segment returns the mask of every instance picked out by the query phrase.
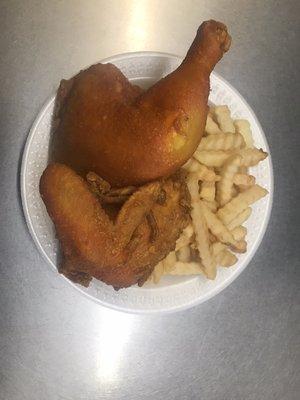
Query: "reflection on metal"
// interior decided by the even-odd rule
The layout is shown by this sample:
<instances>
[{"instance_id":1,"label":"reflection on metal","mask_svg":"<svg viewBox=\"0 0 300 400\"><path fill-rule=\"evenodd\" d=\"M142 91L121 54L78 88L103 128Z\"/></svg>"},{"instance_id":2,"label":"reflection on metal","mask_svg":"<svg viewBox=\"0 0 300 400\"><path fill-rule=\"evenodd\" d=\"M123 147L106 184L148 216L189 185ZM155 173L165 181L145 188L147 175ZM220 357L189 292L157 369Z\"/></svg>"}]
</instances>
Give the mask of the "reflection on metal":
<instances>
[{"instance_id":1,"label":"reflection on metal","mask_svg":"<svg viewBox=\"0 0 300 400\"><path fill-rule=\"evenodd\" d=\"M131 50L134 51L143 49L143 45L145 44L147 37L147 22L149 22L147 15L149 10L148 9L149 2L146 0L135 0L131 3L131 7L129 11L129 19L127 27L127 34L128 46L130 46Z\"/></svg>"},{"instance_id":2,"label":"reflection on metal","mask_svg":"<svg viewBox=\"0 0 300 400\"><path fill-rule=\"evenodd\" d=\"M99 326L99 351L97 355L97 371L96 373L97 377L101 383L109 383L115 381L119 368L121 365L126 343L128 342L133 325L133 316L107 310L103 314L101 321L101 326Z\"/></svg>"}]
</instances>

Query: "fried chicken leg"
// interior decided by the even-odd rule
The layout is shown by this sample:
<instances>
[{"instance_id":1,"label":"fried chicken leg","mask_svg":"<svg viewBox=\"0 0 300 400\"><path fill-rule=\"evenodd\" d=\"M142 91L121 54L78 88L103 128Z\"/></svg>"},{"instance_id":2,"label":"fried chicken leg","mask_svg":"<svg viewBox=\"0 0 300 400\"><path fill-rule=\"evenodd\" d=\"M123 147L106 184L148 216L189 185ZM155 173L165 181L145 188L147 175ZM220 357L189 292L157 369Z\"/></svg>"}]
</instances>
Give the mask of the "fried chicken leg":
<instances>
[{"instance_id":1,"label":"fried chicken leg","mask_svg":"<svg viewBox=\"0 0 300 400\"><path fill-rule=\"evenodd\" d=\"M215 65L229 48L231 39L224 24L212 20L203 23L198 30L197 34L182 64L172 73L158 82L148 90L144 92L139 88L130 84L121 71L111 64L97 64L81 72L69 81L62 81L57 96L57 128L54 135L52 160L66 164L82 175L90 171L94 171L114 186L137 185L171 175L190 158L200 141L206 123L209 88L209 76Z\"/></svg>"},{"instance_id":2,"label":"fried chicken leg","mask_svg":"<svg viewBox=\"0 0 300 400\"><path fill-rule=\"evenodd\" d=\"M116 288L127 287L137 283L143 284L150 274L156 264L175 248L175 243L182 230L187 224L190 217L187 209L188 195L184 179L181 175L164 180L153 182L141 187L129 197L120 210L114 222L110 219L101 205L96 195L90 190L87 182L67 166L60 164L51 164L45 170L40 181L40 192L49 214L55 226L57 235L60 242L62 254L62 261L59 271L72 280L88 286L92 276Z\"/></svg>"}]
</instances>

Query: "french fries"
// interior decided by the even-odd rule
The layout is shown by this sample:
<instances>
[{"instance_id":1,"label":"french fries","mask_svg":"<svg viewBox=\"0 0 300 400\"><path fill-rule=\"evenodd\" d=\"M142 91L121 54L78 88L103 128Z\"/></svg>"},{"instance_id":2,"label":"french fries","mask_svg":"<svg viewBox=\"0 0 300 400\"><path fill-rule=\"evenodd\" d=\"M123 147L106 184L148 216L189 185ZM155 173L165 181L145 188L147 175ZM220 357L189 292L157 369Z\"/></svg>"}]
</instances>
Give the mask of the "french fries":
<instances>
[{"instance_id":1,"label":"french fries","mask_svg":"<svg viewBox=\"0 0 300 400\"><path fill-rule=\"evenodd\" d=\"M159 283L160 280L164 273L164 266L162 260L161 262L157 264L153 271L153 272L148 280L152 280L155 284Z\"/></svg>"},{"instance_id":2,"label":"french fries","mask_svg":"<svg viewBox=\"0 0 300 400\"><path fill-rule=\"evenodd\" d=\"M200 202L201 209L205 219L207 225L212 234L221 242L228 245L233 247L236 251L240 252L244 252L244 243L236 241L231 233L228 229L217 216L217 215L212 212L208 209L204 203Z\"/></svg>"},{"instance_id":3,"label":"french fries","mask_svg":"<svg viewBox=\"0 0 300 400\"><path fill-rule=\"evenodd\" d=\"M203 268L199 262L185 262L177 261L174 265L172 269L169 273L169 275L198 275L203 274Z\"/></svg>"},{"instance_id":4,"label":"french fries","mask_svg":"<svg viewBox=\"0 0 300 400\"><path fill-rule=\"evenodd\" d=\"M194 231L192 225L190 224L184 229L182 233L178 239L176 243L175 251L177 251L191 243L191 239L194 233Z\"/></svg>"},{"instance_id":5,"label":"french fries","mask_svg":"<svg viewBox=\"0 0 300 400\"><path fill-rule=\"evenodd\" d=\"M246 186L251 186L255 184L255 177L251 175L246 174L236 173L233 177L233 184L237 185L237 186L241 185Z\"/></svg>"},{"instance_id":6,"label":"french fries","mask_svg":"<svg viewBox=\"0 0 300 400\"><path fill-rule=\"evenodd\" d=\"M254 148L252 135L251 131L250 124L247 120L242 119L240 120L236 120L232 123L234 123L235 131L243 136L245 143L247 148Z\"/></svg>"},{"instance_id":7,"label":"french fries","mask_svg":"<svg viewBox=\"0 0 300 400\"><path fill-rule=\"evenodd\" d=\"M201 199L203 199L209 202L213 202L215 198L215 194L216 190L215 183L210 181L203 181L201 185L201 189L199 194Z\"/></svg>"},{"instance_id":8,"label":"french fries","mask_svg":"<svg viewBox=\"0 0 300 400\"><path fill-rule=\"evenodd\" d=\"M213 256L216 258L220 252L221 253L224 250L226 250L227 246L224 244L220 242L216 242L211 245L211 247Z\"/></svg>"},{"instance_id":9,"label":"french fries","mask_svg":"<svg viewBox=\"0 0 300 400\"><path fill-rule=\"evenodd\" d=\"M182 262L188 262L190 259L191 252L190 251L190 247L187 245L178 250L177 254L177 259Z\"/></svg>"},{"instance_id":10,"label":"french fries","mask_svg":"<svg viewBox=\"0 0 300 400\"><path fill-rule=\"evenodd\" d=\"M198 193L198 181L196 175L191 175L193 176L188 177L187 183L191 196L191 202L192 208L191 213L197 247L199 251L200 258L202 262L204 272L209 279L214 279L216 275L216 265L215 261L212 256L209 241L209 234L207 225L205 219L203 215L199 198Z\"/></svg>"},{"instance_id":11,"label":"french fries","mask_svg":"<svg viewBox=\"0 0 300 400\"><path fill-rule=\"evenodd\" d=\"M182 167L186 170L190 172L194 172L198 171L199 167L199 162L194 158L192 158Z\"/></svg>"},{"instance_id":12,"label":"french fries","mask_svg":"<svg viewBox=\"0 0 300 400\"><path fill-rule=\"evenodd\" d=\"M230 111L228 107L229 106L224 105L222 106L217 106L212 109L213 118L214 117L215 117L222 132L233 133L235 133L235 128L233 122L230 115Z\"/></svg>"},{"instance_id":13,"label":"french fries","mask_svg":"<svg viewBox=\"0 0 300 400\"><path fill-rule=\"evenodd\" d=\"M220 180L220 177L211 169L204 165L199 163L199 165L197 171L196 171L198 179L202 181L214 182Z\"/></svg>"},{"instance_id":14,"label":"french fries","mask_svg":"<svg viewBox=\"0 0 300 400\"><path fill-rule=\"evenodd\" d=\"M247 167L251 167L257 165L258 163L266 158L268 154L261 149L257 149L257 148L250 149L246 148L247 149L242 149L237 151L237 155L238 154L242 157L241 162L241 166Z\"/></svg>"},{"instance_id":15,"label":"french fries","mask_svg":"<svg viewBox=\"0 0 300 400\"><path fill-rule=\"evenodd\" d=\"M268 192L267 190L258 185L254 185L233 199L223 207L218 210L217 214L222 221L226 224L229 224L236 216L242 212L249 206L260 199L265 196Z\"/></svg>"},{"instance_id":16,"label":"french fries","mask_svg":"<svg viewBox=\"0 0 300 400\"><path fill-rule=\"evenodd\" d=\"M176 262L177 260L176 256L175 251L173 251L168 254L162 262L163 264L163 268L165 272L167 272L171 271L173 266Z\"/></svg>"},{"instance_id":17,"label":"french fries","mask_svg":"<svg viewBox=\"0 0 300 400\"><path fill-rule=\"evenodd\" d=\"M249 122L245 120L232 120L228 106L216 106L211 109L208 115L205 130L205 135L193 156L184 167L187 172L187 184L191 198L191 213L192 223L185 228L176 243L175 251L170 252L155 268L148 281L157 283L163 275L198 275L203 274L210 279L214 279L216 275L218 266L227 268L235 264L238 260L236 253L246 252L247 247L246 236L248 231L243 225L251 215L252 210L250 206L267 194L267 190L256 184L255 177L249 174L248 169L256 165L267 157L267 153L260 149L254 147L253 139Z\"/></svg>"},{"instance_id":18,"label":"french fries","mask_svg":"<svg viewBox=\"0 0 300 400\"><path fill-rule=\"evenodd\" d=\"M222 130L220 129L218 125L213 119L210 113L209 113L207 117L206 125L205 128L205 132L209 135L219 134L222 133Z\"/></svg>"},{"instance_id":19,"label":"french fries","mask_svg":"<svg viewBox=\"0 0 300 400\"><path fill-rule=\"evenodd\" d=\"M228 250L224 250L217 255L216 260L219 265L223 267L229 267L233 265L237 262L237 257L232 253Z\"/></svg>"},{"instance_id":20,"label":"french fries","mask_svg":"<svg viewBox=\"0 0 300 400\"><path fill-rule=\"evenodd\" d=\"M218 203L214 200L212 201L202 200L202 201L211 211L215 213L217 211L218 207Z\"/></svg>"},{"instance_id":21,"label":"french fries","mask_svg":"<svg viewBox=\"0 0 300 400\"><path fill-rule=\"evenodd\" d=\"M230 158L230 153L226 151L203 151L198 148L195 152L193 156L195 158L201 163L209 167L221 167L228 158L229 156Z\"/></svg>"},{"instance_id":22,"label":"french fries","mask_svg":"<svg viewBox=\"0 0 300 400\"><path fill-rule=\"evenodd\" d=\"M226 224L228 229L232 231L233 230L237 227L243 224L250 216L252 212L252 211L251 207L247 207L247 208L236 216L230 223Z\"/></svg>"},{"instance_id":23,"label":"french fries","mask_svg":"<svg viewBox=\"0 0 300 400\"><path fill-rule=\"evenodd\" d=\"M234 182L234 177L238 170L240 165L241 160L241 156L237 155L234 155L227 159L227 160L220 172L221 178L217 185L217 202L222 206L229 202L232 197L232 190Z\"/></svg>"},{"instance_id":24,"label":"french fries","mask_svg":"<svg viewBox=\"0 0 300 400\"><path fill-rule=\"evenodd\" d=\"M238 226L233 229L232 229L231 233L233 237L236 241L244 240L247 233L247 228L244 228L246 227L239 225L241 226Z\"/></svg>"},{"instance_id":25,"label":"french fries","mask_svg":"<svg viewBox=\"0 0 300 400\"><path fill-rule=\"evenodd\" d=\"M226 151L234 149L239 149L245 146L244 138L241 134L235 133L223 133L216 135L209 135L203 138L202 139L198 147L199 151L210 150L218 151L223 150L221 151Z\"/></svg>"}]
</instances>

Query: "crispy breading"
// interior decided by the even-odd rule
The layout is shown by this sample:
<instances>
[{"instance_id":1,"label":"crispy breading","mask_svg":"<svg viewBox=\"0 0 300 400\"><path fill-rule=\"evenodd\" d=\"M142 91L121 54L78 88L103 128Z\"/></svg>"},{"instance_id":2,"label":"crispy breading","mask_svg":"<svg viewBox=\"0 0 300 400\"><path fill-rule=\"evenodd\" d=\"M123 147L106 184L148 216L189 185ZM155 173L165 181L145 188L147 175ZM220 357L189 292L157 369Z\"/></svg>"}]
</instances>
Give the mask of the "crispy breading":
<instances>
[{"instance_id":1,"label":"crispy breading","mask_svg":"<svg viewBox=\"0 0 300 400\"><path fill-rule=\"evenodd\" d=\"M67 166L60 164L50 164L42 175L40 183L40 192L49 214L55 226L62 253L62 262L58 270L72 280L87 285L93 276L117 288L127 287L137 283L142 284L152 272L154 266L171 251L175 249L175 243L183 229L189 223L190 219L186 205L189 199L183 175L179 174L166 180L157 181L144 185L132 194L122 207L114 222L110 219L101 204L96 194L91 191L87 182ZM153 231L153 224L155 224L155 235ZM151 221L149 225L149 214Z\"/></svg>"},{"instance_id":2,"label":"crispy breading","mask_svg":"<svg viewBox=\"0 0 300 400\"><path fill-rule=\"evenodd\" d=\"M63 80L58 91L56 115L54 122L56 128L53 139L52 161L66 164L84 176L90 171L95 172L114 186L140 185L150 181L171 175L190 158L198 146L206 124L209 89L209 76L215 65L229 48L231 39L226 28L222 23L211 20L203 23L198 30L197 34L183 62L177 69L144 92L140 88L133 86L117 67L111 64L96 64L81 72L68 81Z\"/></svg>"}]
</instances>

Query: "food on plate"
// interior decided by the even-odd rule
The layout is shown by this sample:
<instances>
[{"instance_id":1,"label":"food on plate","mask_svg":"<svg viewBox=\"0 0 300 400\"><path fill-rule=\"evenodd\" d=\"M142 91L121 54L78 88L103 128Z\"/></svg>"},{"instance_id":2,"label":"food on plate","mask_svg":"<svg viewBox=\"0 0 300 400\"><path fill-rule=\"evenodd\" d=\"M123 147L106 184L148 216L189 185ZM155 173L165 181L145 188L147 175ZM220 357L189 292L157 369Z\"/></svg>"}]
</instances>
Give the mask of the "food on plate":
<instances>
[{"instance_id":1,"label":"food on plate","mask_svg":"<svg viewBox=\"0 0 300 400\"><path fill-rule=\"evenodd\" d=\"M238 171L241 161L241 156L235 154L228 158L224 164L220 171L220 175L221 179L217 184L217 199L218 203L222 206L229 202L232 196L232 190L234 182L234 178Z\"/></svg>"},{"instance_id":2,"label":"food on plate","mask_svg":"<svg viewBox=\"0 0 300 400\"><path fill-rule=\"evenodd\" d=\"M207 223L204 216L202 212L200 198L199 194L198 179L196 175L191 175L188 179L188 188L190 192L191 198L191 203L192 207L191 212L192 222L195 234L195 242L200 255L201 253L202 270L204 270L208 278L214 279L216 275L216 265L210 248L209 237L209 233Z\"/></svg>"},{"instance_id":3,"label":"food on plate","mask_svg":"<svg viewBox=\"0 0 300 400\"><path fill-rule=\"evenodd\" d=\"M205 150L224 151L231 150L237 148L241 148L244 144L244 140L242 135L235 133L223 133L216 135L209 135L203 138L198 147L197 152Z\"/></svg>"},{"instance_id":4,"label":"food on plate","mask_svg":"<svg viewBox=\"0 0 300 400\"><path fill-rule=\"evenodd\" d=\"M224 106L218 106L214 109L212 111L217 122L218 122L220 129L222 132L231 133L236 133L235 127L233 122L231 118L230 111L227 105L222 105Z\"/></svg>"},{"instance_id":5,"label":"food on plate","mask_svg":"<svg viewBox=\"0 0 300 400\"><path fill-rule=\"evenodd\" d=\"M255 184L255 177L251 175L239 173L236 173L233 177L233 183L238 186L242 185L245 186L251 186Z\"/></svg>"},{"instance_id":6,"label":"food on plate","mask_svg":"<svg viewBox=\"0 0 300 400\"><path fill-rule=\"evenodd\" d=\"M117 289L130 286L137 283L141 286L151 273L154 266L174 249L176 241L183 230L190 223L189 208L189 195L185 183L184 174L178 173L171 177L149 183L137 189L124 203L112 221L105 211L102 198L92 191L87 181L77 174L70 168L62 164L51 164L45 169L40 182L40 192L54 225L61 246L62 260L59 270L71 280L87 286L93 277L101 280ZM93 176L105 190L111 190L104 180Z\"/></svg>"},{"instance_id":7,"label":"food on plate","mask_svg":"<svg viewBox=\"0 0 300 400\"><path fill-rule=\"evenodd\" d=\"M199 163L201 163L209 167L220 167L224 164L225 160L229 157L229 153L225 151L217 151L213 150L205 151L201 151L197 149L193 155L193 157L199 161Z\"/></svg>"},{"instance_id":8,"label":"food on plate","mask_svg":"<svg viewBox=\"0 0 300 400\"><path fill-rule=\"evenodd\" d=\"M201 183L200 198L205 200L209 202L213 202L215 198L215 195L216 191L215 182L211 181L204 181Z\"/></svg>"},{"instance_id":9,"label":"food on plate","mask_svg":"<svg viewBox=\"0 0 300 400\"><path fill-rule=\"evenodd\" d=\"M254 147L254 144L249 123L245 120L233 120L227 106L215 106L210 109L203 139L192 157L184 166L187 173L187 182L191 197L191 213L192 223L186 227L177 241L175 251L176 261L171 268L164 269L164 260L160 262L158 270L155 268L147 282L157 283L165 275L203 275L210 279L214 279L217 273L217 267L230 267L238 261L237 253L244 253L247 249L246 235L248 229L242 225L251 215L251 205L267 194L265 189L256 184L254 175L250 175L248 168L256 165L267 157L267 153ZM228 132L233 126L236 128L235 132ZM224 144L220 147L219 143L231 143L230 146Z\"/></svg>"},{"instance_id":10,"label":"food on plate","mask_svg":"<svg viewBox=\"0 0 300 400\"><path fill-rule=\"evenodd\" d=\"M206 221L208 227L210 231L220 242L232 247L236 252L243 252L247 250L244 247L244 243L237 241L234 237L232 232L228 230L228 229L217 216L217 215L210 210L205 204L200 201L201 211Z\"/></svg>"},{"instance_id":11,"label":"food on plate","mask_svg":"<svg viewBox=\"0 0 300 400\"><path fill-rule=\"evenodd\" d=\"M238 153L242 158L241 162L241 166L248 167L252 167L256 165L261 161L262 161L266 158L268 154L261 149L253 148L246 148L238 151Z\"/></svg>"},{"instance_id":12,"label":"food on plate","mask_svg":"<svg viewBox=\"0 0 300 400\"><path fill-rule=\"evenodd\" d=\"M81 72L71 79L62 81L57 94L51 160L40 180L40 193L55 227L61 250L60 272L74 282L87 286L94 277L118 289L148 282L158 283L163 275L202 275L215 280L218 266L227 267L234 265L239 257L235 254L247 251L246 228L242 225L251 214L251 205L268 193L258 185L248 169L268 157L264 150L255 148L249 123L245 120L233 120L227 105L208 107L209 76L215 65L229 48L231 39L224 24L214 21L209 21L202 24L182 64L173 72L145 91L131 84L118 68L110 64L97 64Z\"/></svg>"},{"instance_id":13,"label":"food on plate","mask_svg":"<svg viewBox=\"0 0 300 400\"><path fill-rule=\"evenodd\" d=\"M231 230L231 233L236 241L238 241L244 239L247 233L247 228L246 228L243 226L238 226Z\"/></svg>"},{"instance_id":14,"label":"food on plate","mask_svg":"<svg viewBox=\"0 0 300 400\"><path fill-rule=\"evenodd\" d=\"M248 220L252 212L252 211L251 207L247 207L244 211L238 214L230 223L225 226L227 226L229 230L233 230Z\"/></svg>"},{"instance_id":15,"label":"food on plate","mask_svg":"<svg viewBox=\"0 0 300 400\"><path fill-rule=\"evenodd\" d=\"M247 148L252 148L254 147L252 135L249 121L245 120L235 120L234 122L234 126L236 130L236 132L242 135L244 139Z\"/></svg>"},{"instance_id":16,"label":"food on plate","mask_svg":"<svg viewBox=\"0 0 300 400\"><path fill-rule=\"evenodd\" d=\"M53 146L52 160L69 166L84 177L90 171L99 175L114 187L121 187L131 185L140 185L150 181L171 175L191 157L200 142L207 119L207 104L210 87L209 76L215 65L229 48L231 40L226 27L222 23L211 20L203 23L198 30L197 34L183 62L177 69L145 91L131 84L118 68L111 64L96 64L81 72L71 79L62 81L57 96L57 108L55 118L56 127L53 138Z\"/></svg>"},{"instance_id":17,"label":"food on plate","mask_svg":"<svg viewBox=\"0 0 300 400\"><path fill-rule=\"evenodd\" d=\"M226 224L230 223L235 217L243 211L250 205L257 201L268 193L267 190L258 185L253 185L248 189L239 194L234 198L218 210L217 214L220 219Z\"/></svg>"},{"instance_id":18,"label":"food on plate","mask_svg":"<svg viewBox=\"0 0 300 400\"><path fill-rule=\"evenodd\" d=\"M222 133L222 131L219 127L217 123L213 120L211 113L208 113L207 118L205 129L205 132L209 135L218 134Z\"/></svg>"},{"instance_id":19,"label":"food on plate","mask_svg":"<svg viewBox=\"0 0 300 400\"><path fill-rule=\"evenodd\" d=\"M176 251L179 250L187 245L191 242L191 237L192 237L194 233L193 228L191 224L189 224L182 232L180 236L176 242L176 246L175 249Z\"/></svg>"}]
</instances>

